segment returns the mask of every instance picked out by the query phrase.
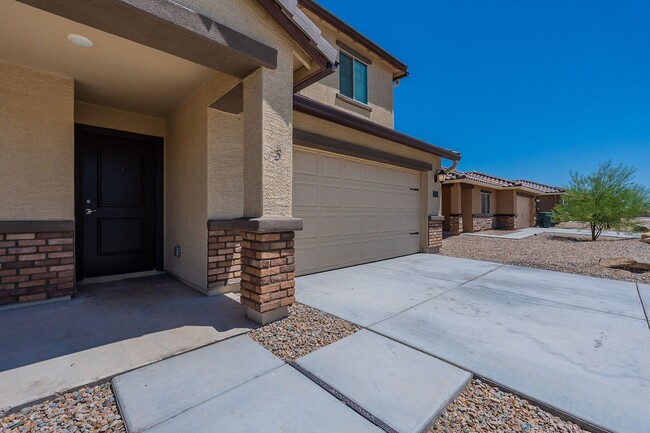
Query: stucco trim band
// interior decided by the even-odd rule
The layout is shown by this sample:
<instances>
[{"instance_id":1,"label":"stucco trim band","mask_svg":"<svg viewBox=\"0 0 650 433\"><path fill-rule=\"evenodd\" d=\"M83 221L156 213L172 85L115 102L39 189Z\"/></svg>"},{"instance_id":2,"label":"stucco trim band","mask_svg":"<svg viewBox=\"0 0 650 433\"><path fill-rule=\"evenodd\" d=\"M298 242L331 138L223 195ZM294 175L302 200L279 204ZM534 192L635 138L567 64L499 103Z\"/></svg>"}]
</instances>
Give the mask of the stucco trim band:
<instances>
[{"instance_id":1,"label":"stucco trim band","mask_svg":"<svg viewBox=\"0 0 650 433\"><path fill-rule=\"evenodd\" d=\"M422 171L432 171L432 165L428 163L385 152L369 148L359 145L309 132L297 129L293 130L293 138L294 144L306 147L369 160L415 170Z\"/></svg>"},{"instance_id":2,"label":"stucco trim band","mask_svg":"<svg viewBox=\"0 0 650 433\"><path fill-rule=\"evenodd\" d=\"M298 94L294 94L294 110L357 130L413 148L448 159L456 161L461 159L460 153L438 147L369 120L354 115Z\"/></svg>"},{"instance_id":3,"label":"stucco trim band","mask_svg":"<svg viewBox=\"0 0 650 433\"><path fill-rule=\"evenodd\" d=\"M173 55L239 78L244 78L260 67L273 69L277 68L278 54L277 50L253 39L226 26L169 0L72 0L62 1L40 0L17 0L23 3L60 16Z\"/></svg>"},{"instance_id":4,"label":"stucco trim band","mask_svg":"<svg viewBox=\"0 0 650 433\"><path fill-rule=\"evenodd\" d=\"M444 216L432 215L431 215L428 217L429 221L444 221Z\"/></svg>"},{"instance_id":5,"label":"stucco trim band","mask_svg":"<svg viewBox=\"0 0 650 433\"><path fill-rule=\"evenodd\" d=\"M34 233L51 232L74 231L75 227L75 221L65 220L44 220L42 221L0 221L0 233Z\"/></svg>"},{"instance_id":6,"label":"stucco trim band","mask_svg":"<svg viewBox=\"0 0 650 433\"><path fill-rule=\"evenodd\" d=\"M303 230L303 220L299 218L283 218L263 217L261 218L242 218L223 220L207 220L208 230L235 230L254 233L273 233L295 231Z\"/></svg>"}]
</instances>

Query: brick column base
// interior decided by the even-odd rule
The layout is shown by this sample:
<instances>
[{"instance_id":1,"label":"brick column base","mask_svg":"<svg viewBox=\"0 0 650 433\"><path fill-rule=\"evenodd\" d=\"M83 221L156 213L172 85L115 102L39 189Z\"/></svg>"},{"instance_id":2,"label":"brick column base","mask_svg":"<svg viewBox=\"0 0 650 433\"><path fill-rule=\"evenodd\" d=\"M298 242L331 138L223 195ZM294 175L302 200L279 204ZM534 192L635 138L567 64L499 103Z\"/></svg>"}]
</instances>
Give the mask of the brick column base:
<instances>
[{"instance_id":1,"label":"brick column base","mask_svg":"<svg viewBox=\"0 0 650 433\"><path fill-rule=\"evenodd\" d=\"M462 214L453 214L449 216L449 229L452 235L460 235L463 231L463 219Z\"/></svg>"},{"instance_id":2,"label":"brick column base","mask_svg":"<svg viewBox=\"0 0 650 433\"><path fill-rule=\"evenodd\" d=\"M239 232L235 230L224 229L222 230L208 230L208 295L239 291L240 287L241 255L241 246L240 248L241 237Z\"/></svg>"},{"instance_id":3,"label":"brick column base","mask_svg":"<svg viewBox=\"0 0 650 433\"><path fill-rule=\"evenodd\" d=\"M294 232L258 233L242 231L242 239L241 244L242 252L241 291L241 303L247 307L247 316L253 320L264 325L287 316L289 306L295 302L295 267Z\"/></svg>"},{"instance_id":4,"label":"brick column base","mask_svg":"<svg viewBox=\"0 0 650 433\"><path fill-rule=\"evenodd\" d=\"M428 238L427 248L426 252L431 253L438 253L442 245L442 240L443 238L442 233L444 217L440 216L429 216L428 225Z\"/></svg>"}]
</instances>

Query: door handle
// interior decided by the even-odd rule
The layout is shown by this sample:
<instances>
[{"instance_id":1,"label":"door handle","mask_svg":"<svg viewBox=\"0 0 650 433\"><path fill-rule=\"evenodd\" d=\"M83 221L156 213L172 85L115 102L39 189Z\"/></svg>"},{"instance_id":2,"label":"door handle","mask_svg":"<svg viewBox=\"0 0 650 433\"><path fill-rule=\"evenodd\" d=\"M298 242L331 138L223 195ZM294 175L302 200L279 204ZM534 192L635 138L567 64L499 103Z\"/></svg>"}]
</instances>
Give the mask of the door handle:
<instances>
[{"instance_id":1,"label":"door handle","mask_svg":"<svg viewBox=\"0 0 650 433\"><path fill-rule=\"evenodd\" d=\"M88 215L92 214L93 213L97 212L97 210L93 210L89 208L86 208L85 210L85 214Z\"/></svg>"}]
</instances>

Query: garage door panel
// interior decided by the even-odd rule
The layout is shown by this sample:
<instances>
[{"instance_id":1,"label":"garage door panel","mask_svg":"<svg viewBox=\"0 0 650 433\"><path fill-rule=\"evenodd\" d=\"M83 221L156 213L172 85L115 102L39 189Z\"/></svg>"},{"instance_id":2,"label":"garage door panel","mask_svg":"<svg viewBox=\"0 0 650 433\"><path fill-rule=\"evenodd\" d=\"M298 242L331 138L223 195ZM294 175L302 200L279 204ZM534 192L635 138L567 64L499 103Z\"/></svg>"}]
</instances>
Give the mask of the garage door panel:
<instances>
[{"instance_id":1,"label":"garage door panel","mask_svg":"<svg viewBox=\"0 0 650 433\"><path fill-rule=\"evenodd\" d=\"M379 207L379 193L375 190L373 190L366 188L363 190L362 205L365 208L370 208L375 209Z\"/></svg>"},{"instance_id":2,"label":"garage door panel","mask_svg":"<svg viewBox=\"0 0 650 433\"><path fill-rule=\"evenodd\" d=\"M346 236L350 236L357 235L362 232L362 215L344 215L343 217L342 234Z\"/></svg>"},{"instance_id":3,"label":"garage door panel","mask_svg":"<svg viewBox=\"0 0 650 433\"><path fill-rule=\"evenodd\" d=\"M342 261L344 265L351 265L356 264L361 262L362 258L361 252L362 250L362 241L358 241L354 242L346 243L341 245L341 253Z\"/></svg>"},{"instance_id":4,"label":"garage door panel","mask_svg":"<svg viewBox=\"0 0 650 433\"><path fill-rule=\"evenodd\" d=\"M358 187L344 186L343 193L343 206L349 208L359 208L359 206L362 201L361 189Z\"/></svg>"},{"instance_id":5,"label":"garage door panel","mask_svg":"<svg viewBox=\"0 0 650 433\"><path fill-rule=\"evenodd\" d=\"M300 204L301 207L310 207L314 208L317 207L318 201L318 184L309 182L301 181L296 181L293 186L294 190L295 201Z\"/></svg>"},{"instance_id":6,"label":"garage door panel","mask_svg":"<svg viewBox=\"0 0 650 433\"><path fill-rule=\"evenodd\" d=\"M320 186L319 203L322 207L341 207L341 187L338 185L329 185L325 184Z\"/></svg>"},{"instance_id":7,"label":"garage door panel","mask_svg":"<svg viewBox=\"0 0 650 433\"><path fill-rule=\"evenodd\" d=\"M296 267L301 269L307 273L311 272L315 272L319 270L318 256L318 246L303 246L300 251L300 255L296 255L295 264L296 262Z\"/></svg>"},{"instance_id":8,"label":"garage door panel","mask_svg":"<svg viewBox=\"0 0 650 433\"><path fill-rule=\"evenodd\" d=\"M379 170L377 166L365 164L362 167L362 181L373 184L379 182Z\"/></svg>"},{"instance_id":9,"label":"garage door panel","mask_svg":"<svg viewBox=\"0 0 650 433\"><path fill-rule=\"evenodd\" d=\"M364 220L362 228L362 234L373 234L378 233L379 229L379 215L375 214L370 215L366 214L364 217Z\"/></svg>"},{"instance_id":10,"label":"garage door panel","mask_svg":"<svg viewBox=\"0 0 650 433\"><path fill-rule=\"evenodd\" d=\"M296 233L296 271L298 275L380 260L419 251L419 239L418 230L420 219L420 194L410 188L419 189L419 173L316 151L296 150L294 160L294 198L293 215L304 220L304 230Z\"/></svg>"},{"instance_id":11,"label":"garage door panel","mask_svg":"<svg viewBox=\"0 0 650 433\"><path fill-rule=\"evenodd\" d=\"M309 240L318 239L319 235L318 230L319 225L318 222L318 217L315 215L302 214L303 224L303 229L300 233L300 238L303 240Z\"/></svg>"},{"instance_id":12,"label":"garage door panel","mask_svg":"<svg viewBox=\"0 0 650 433\"><path fill-rule=\"evenodd\" d=\"M360 163L355 161L344 161L344 176L345 180L360 181L362 178L361 173L362 167Z\"/></svg>"},{"instance_id":13,"label":"garage door panel","mask_svg":"<svg viewBox=\"0 0 650 433\"><path fill-rule=\"evenodd\" d=\"M319 233L321 237L339 237L341 233L341 215L321 215L320 222Z\"/></svg>"},{"instance_id":14,"label":"garage door panel","mask_svg":"<svg viewBox=\"0 0 650 433\"><path fill-rule=\"evenodd\" d=\"M305 174L310 175L318 172L318 158L316 154L303 152L295 152L293 161L294 163L294 174Z\"/></svg>"},{"instance_id":15,"label":"garage door panel","mask_svg":"<svg viewBox=\"0 0 650 433\"><path fill-rule=\"evenodd\" d=\"M335 158L327 156L321 156L321 171L320 173L322 177L336 178L340 178L341 174L341 161L339 158Z\"/></svg>"}]
</instances>

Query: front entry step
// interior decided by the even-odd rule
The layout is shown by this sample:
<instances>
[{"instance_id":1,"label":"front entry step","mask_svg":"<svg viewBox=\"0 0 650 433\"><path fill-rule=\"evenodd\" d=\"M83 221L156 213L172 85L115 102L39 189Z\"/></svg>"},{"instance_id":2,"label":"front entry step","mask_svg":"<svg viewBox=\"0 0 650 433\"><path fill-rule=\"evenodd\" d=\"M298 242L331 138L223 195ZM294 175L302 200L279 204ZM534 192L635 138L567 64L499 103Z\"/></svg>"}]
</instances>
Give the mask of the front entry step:
<instances>
[{"instance_id":1,"label":"front entry step","mask_svg":"<svg viewBox=\"0 0 650 433\"><path fill-rule=\"evenodd\" d=\"M115 377L113 384L116 398L129 433L229 433L284 432L288 433L319 432L339 432L382 433L380 429L353 411L320 387L251 340L248 336L240 336Z\"/></svg>"},{"instance_id":2,"label":"front entry step","mask_svg":"<svg viewBox=\"0 0 650 433\"><path fill-rule=\"evenodd\" d=\"M424 432L436 418L456 397L465 387L471 378L470 373L414 349L367 330L362 330L356 333L304 357L297 361L299 367L338 392L380 420L391 429L400 433L415 433Z\"/></svg>"}]
</instances>

